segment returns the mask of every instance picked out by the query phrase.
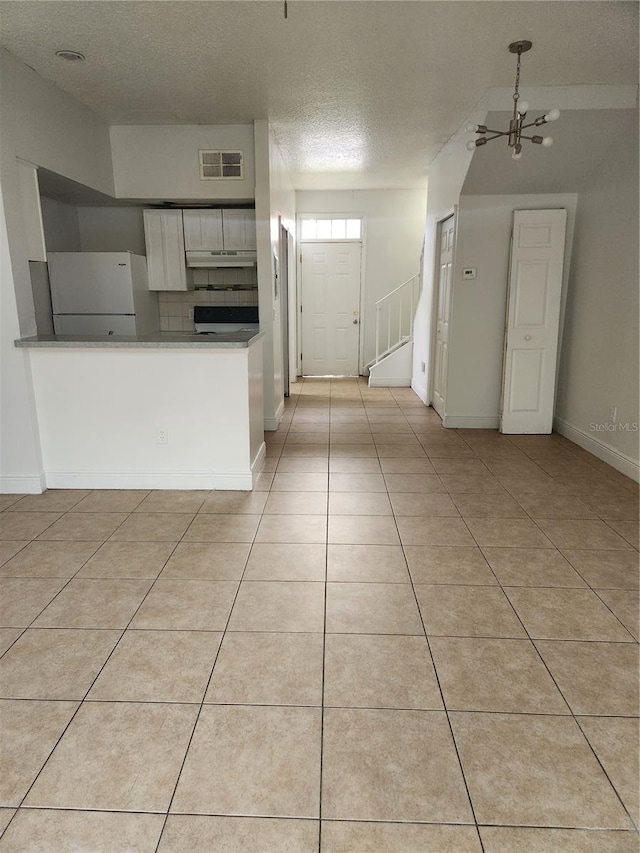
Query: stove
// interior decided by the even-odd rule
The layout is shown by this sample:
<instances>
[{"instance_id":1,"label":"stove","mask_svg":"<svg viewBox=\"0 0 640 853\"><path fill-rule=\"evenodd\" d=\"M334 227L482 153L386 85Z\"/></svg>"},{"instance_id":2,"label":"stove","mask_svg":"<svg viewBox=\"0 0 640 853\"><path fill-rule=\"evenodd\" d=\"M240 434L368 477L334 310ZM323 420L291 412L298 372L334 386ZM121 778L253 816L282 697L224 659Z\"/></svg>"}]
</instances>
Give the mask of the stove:
<instances>
[{"instance_id":1,"label":"stove","mask_svg":"<svg viewBox=\"0 0 640 853\"><path fill-rule=\"evenodd\" d=\"M197 334L226 334L241 331L259 331L258 306L215 306L209 305L203 306L195 305L194 313L195 330Z\"/></svg>"}]
</instances>

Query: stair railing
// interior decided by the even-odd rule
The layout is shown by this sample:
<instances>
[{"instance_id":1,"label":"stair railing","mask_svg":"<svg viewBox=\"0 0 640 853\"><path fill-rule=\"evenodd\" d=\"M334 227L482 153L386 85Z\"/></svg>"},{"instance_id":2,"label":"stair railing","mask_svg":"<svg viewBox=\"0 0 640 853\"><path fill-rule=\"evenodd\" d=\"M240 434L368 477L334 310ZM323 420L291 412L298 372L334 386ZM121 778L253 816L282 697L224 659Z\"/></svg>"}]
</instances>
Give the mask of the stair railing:
<instances>
[{"instance_id":1,"label":"stair railing","mask_svg":"<svg viewBox=\"0 0 640 853\"><path fill-rule=\"evenodd\" d=\"M376 364L387 355L412 338L413 331L414 309L417 303L419 279L419 273L417 273L376 302L376 312L375 359L373 363Z\"/></svg>"}]
</instances>

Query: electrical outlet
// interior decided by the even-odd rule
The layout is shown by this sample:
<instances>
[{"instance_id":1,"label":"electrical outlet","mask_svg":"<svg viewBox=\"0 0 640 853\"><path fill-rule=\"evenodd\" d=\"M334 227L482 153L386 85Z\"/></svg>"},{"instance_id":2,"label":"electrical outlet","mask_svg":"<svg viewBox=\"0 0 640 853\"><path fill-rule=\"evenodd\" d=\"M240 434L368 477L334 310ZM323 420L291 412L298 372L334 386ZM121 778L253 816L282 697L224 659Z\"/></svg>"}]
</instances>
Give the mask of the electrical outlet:
<instances>
[{"instance_id":1,"label":"electrical outlet","mask_svg":"<svg viewBox=\"0 0 640 853\"><path fill-rule=\"evenodd\" d=\"M462 274L463 280L468 280L475 279L477 272L476 268L464 268Z\"/></svg>"},{"instance_id":2,"label":"electrical outlet","mask_svg":"<svg viewBox=\"0 0 640 853\"><path fill-rule=\"evenodd\" d=\"M194 319L194 309L193 307L188 309L188 318L192 320Z\"/></svg>"},{"instance_id":3,"label":"electrical outlet","mask_svg":"<svg viewBox=\"0 0 640 853\"><path fill-rule=\"evenodd\" d=\"M157 444L168 444L168 428L160 426L157 429Z\"/></svg>"},{"instance_id":4,"label":"electrical outlet","mask_svg":"<svg viewBox=\"0 0 640 853\"><path fill-rule=\"evenodd\" d=\"M613 424L617 422L617 407L615 406L611 406L609 412L609 423Z\"/></svg>"}]
</instances>

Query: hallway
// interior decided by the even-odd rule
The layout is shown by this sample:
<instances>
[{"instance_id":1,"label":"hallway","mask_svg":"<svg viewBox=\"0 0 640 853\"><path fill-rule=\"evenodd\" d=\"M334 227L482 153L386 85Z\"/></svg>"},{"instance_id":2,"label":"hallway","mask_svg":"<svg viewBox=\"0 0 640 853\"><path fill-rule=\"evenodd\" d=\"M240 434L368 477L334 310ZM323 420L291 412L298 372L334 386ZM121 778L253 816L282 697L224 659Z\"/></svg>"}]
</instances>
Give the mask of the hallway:
<instances>
[{"instance_id":1,"label":"hallway","mask_svg":"<svg viewBox=\"0 0 640 853\"><path fill-rule=\"evenodd\" d=\"M302 380L293 386L281 428L268 436L266 462L255 492L50 491L38 496L0 495L0 807L0 851L291 853L633 853L638 847L638 485L560 436L505 436L487 430L446 430L409 388L369 389L364 380Z\"/></svg>"}]
</instances>

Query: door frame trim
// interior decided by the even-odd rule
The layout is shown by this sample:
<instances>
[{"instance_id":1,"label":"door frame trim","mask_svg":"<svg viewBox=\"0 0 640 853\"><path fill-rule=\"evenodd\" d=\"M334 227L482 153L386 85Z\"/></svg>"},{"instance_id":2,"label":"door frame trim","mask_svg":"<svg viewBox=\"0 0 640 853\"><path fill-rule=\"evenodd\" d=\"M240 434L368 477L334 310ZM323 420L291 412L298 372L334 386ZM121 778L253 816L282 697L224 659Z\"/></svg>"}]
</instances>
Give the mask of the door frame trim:
<instances>
[{"instance_id":1,"label":"door frame trim","mask_svg":"<svg viewBox=\"0 0 640 853\"><path fill-rule=\"evenodd\" d=\"M364 360L366 276L366 214L357 211L341 212L301 212L297 211L296 218L297 242L296 247L296 304L297 326L297 376L302 376L302 321L300 307L302 300L302 244L327 243L356 243L360 244L360 298L359 302L360 320L358 356L358 376L364 375ZM362 223L361 236L360 240L301 240L301 223L304 218L329 219L336 219L359 218Z\"/></svg>"},{"instance_id":2,"label":"door frame trim","mask_svg":"<svg viewBox=\"0 0 640 853\"><path fill-rule=\"evenodd\" d=\"M453 254L451 300L449 322L449 339L451 341L453 289L455 277L455 268L458 226L458 205L456 204L436 220L436 235L434 256L433 279L434 284L432 296L429 355L430 367L428 379L427 398L427 405L433 408L433 394L434 384L437 323L439 292L439 276L441 236L443 223L453 216L454 220ZM442 418L444 425L445 414L444 412Z\"/></svg>"},{"instance_id":3,"label":"door frame trim","mask_svg":"<svg viewBox=\"0 0 640 853\"><path fill-rule=\"evenodd\" d=\"M359 290L359 319L358 362L357 366L358 372L358 376L362 375L362 357L364 340L363 327L363 302L364 298L363 289L363 254L362 240L338 240L334 241L330 240L322 241L318 240L300 241L298 257L300 272L299 280L300 284L300 297L302 297L302 253L304 245L321 245L325 243L334 244L339 244L358 245L360 248L360 267ZM304 342L302 328L302 313L299 309L297 312L300 331L299 339L299 354L300 376L304 375L302 369L302 355Z\"/></svg>"},{"instance_id":4,"label":"door frame trim","mask_svg":"<svg viewBox=\"0 0 640 853\"><path fill-rule=\"evenodd\" d=\"M284 216L278 215L278 242L279 296L280 300L281 328L283 387L284 396L289 398L291 381L290 370L290 348L291 344L290 327L290 309L291 299L290 262L291 234L284 222ZM286 281L286 288L282 285Z\"/></svg>"}]
</instances>

